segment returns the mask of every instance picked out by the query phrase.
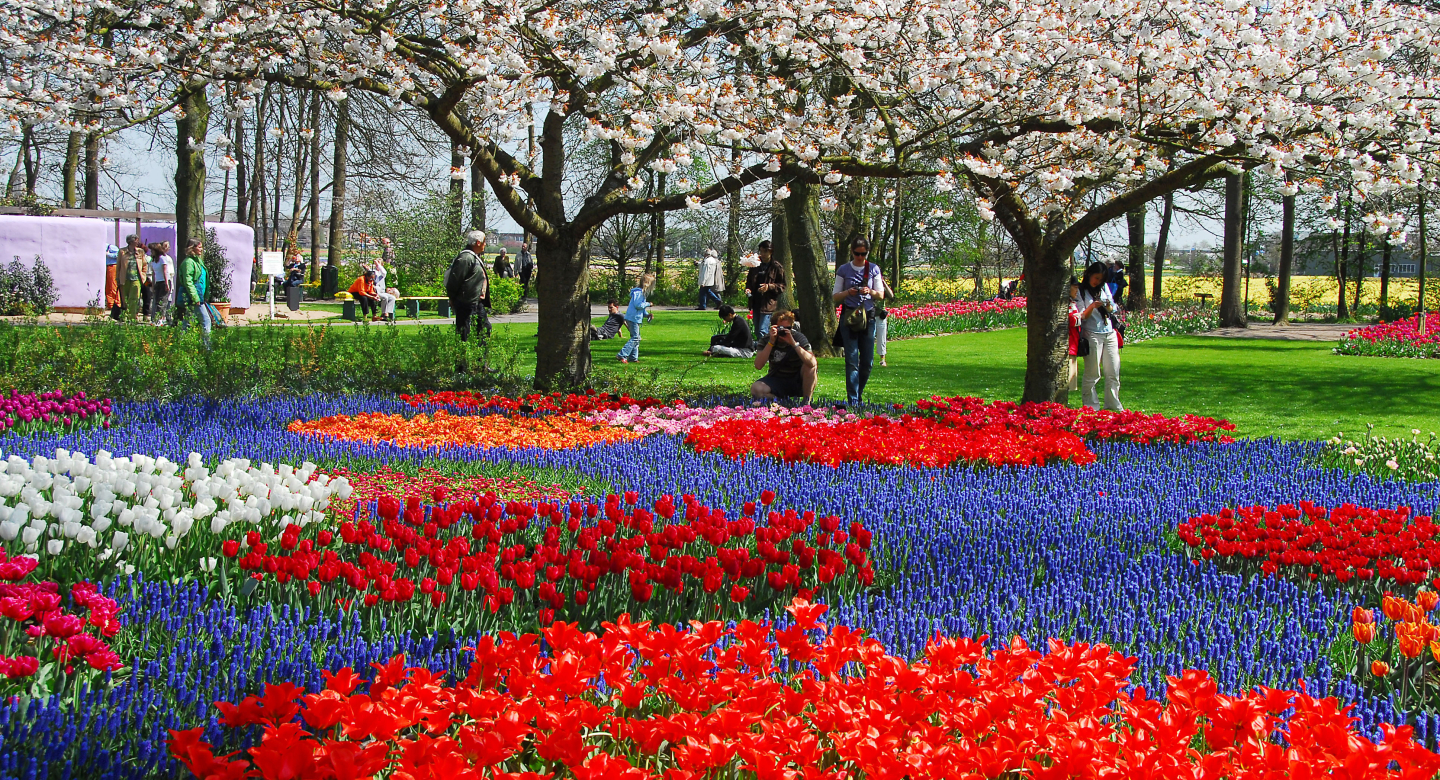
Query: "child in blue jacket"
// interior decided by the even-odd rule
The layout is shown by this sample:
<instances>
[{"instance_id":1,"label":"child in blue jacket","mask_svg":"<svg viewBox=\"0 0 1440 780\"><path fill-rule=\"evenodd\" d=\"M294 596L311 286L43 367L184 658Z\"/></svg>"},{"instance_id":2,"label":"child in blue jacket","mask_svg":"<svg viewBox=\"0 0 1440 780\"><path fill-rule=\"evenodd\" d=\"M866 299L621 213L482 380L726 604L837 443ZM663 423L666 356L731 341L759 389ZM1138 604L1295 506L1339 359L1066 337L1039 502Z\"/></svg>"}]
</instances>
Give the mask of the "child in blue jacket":
<instances>
[{"instance_id":1,"label":"child in blue jacket","mask_svg":"<svg viewBox=\"0 0 1440 780\"><path fill-rule=\"evenodd\" d=\"M631 289L629 303L625 316L625 320L630 336L617 355L620 363L639 362L639 346L641 339L640 332L641 324L651 305L646 299L653 288L656 276L652 273L646 273L639 279L639 286Z\"/></svg>"}]
</instances>

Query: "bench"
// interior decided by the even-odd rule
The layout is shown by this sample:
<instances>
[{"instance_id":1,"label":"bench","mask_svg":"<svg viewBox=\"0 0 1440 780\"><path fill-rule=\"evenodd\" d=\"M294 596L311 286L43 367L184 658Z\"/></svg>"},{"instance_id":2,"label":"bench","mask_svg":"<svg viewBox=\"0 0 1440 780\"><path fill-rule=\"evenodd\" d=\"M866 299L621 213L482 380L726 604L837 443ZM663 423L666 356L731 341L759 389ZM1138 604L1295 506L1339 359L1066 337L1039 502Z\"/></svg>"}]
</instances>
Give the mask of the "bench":
<instances>
[{"instance_id":1,"label":"bench","mask_svg":"<svg viewBox=\"0 0 1440 780\"><path fill-rule=\"evenodd\" d=\"M1209 293L1194 293L1194 297L1200 300L1200 304L1204 305L1208 304L1209 300L1213 298L1213 294Z\"/></svg>"},{"instance_id":2,"label":"bench","mask_svg":"<svg viewBox=\"0 0 1440 780\"><path fill-rule=\"evenodd\" d=\"M428 300L439 301L438 313L441 318L447 318L451 316L448 298L443 296L406 296L397 298L397 303L403 301L408 316L418 319L420 302Z\"/></svg>"}]
</instances>

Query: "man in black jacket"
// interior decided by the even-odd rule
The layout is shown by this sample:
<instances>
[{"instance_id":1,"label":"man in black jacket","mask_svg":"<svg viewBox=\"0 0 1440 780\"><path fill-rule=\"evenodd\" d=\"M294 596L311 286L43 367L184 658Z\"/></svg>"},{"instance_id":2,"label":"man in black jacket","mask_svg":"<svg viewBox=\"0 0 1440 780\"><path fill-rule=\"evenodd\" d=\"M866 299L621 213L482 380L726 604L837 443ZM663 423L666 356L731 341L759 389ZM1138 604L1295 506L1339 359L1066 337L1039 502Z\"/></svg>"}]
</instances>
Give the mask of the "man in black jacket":
<instances>
[{"instance_id":1,"label":"man in black jacket","mask_svg":"<svg viewBox=\"0 0 1440 780\"><path fill-rule=\"evenodd\" d=\"M728 324L728 331L711 337L710 348L702 353L706 357L724 357L747 358L753 357L754 352L750 329L747 323L739 318L731 305L722 303L718 311L722 321Z\"/></svg>"},{"instance_id":2,"label":"man in black jacket","mask_svg":"<svg viewBox=\"0 0 1440 780\"><path fill-rule=\"evenodd\" d=\"M477 328L488 334L490 329L486 312L486 303L488 299L488 276L482 260L486 236L485 232L476 230L466 234L466 246L454 259L445 279L446 293L456 318L456 329L462 342L468 341L471 332L473 316Z\"/></svg>"}]
</instances>

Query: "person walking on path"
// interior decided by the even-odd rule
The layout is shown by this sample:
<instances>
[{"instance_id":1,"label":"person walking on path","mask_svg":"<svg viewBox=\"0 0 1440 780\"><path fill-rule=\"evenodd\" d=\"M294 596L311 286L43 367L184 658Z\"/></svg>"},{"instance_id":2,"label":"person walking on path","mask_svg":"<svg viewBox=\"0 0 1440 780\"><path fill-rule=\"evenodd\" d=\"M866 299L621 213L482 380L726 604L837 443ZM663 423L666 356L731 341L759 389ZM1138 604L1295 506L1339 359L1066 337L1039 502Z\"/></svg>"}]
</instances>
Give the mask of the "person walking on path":
<instances>
[{"instance_id":1,"label":"person walking on path","mask_svg":"<svg viewBox=\"0 0 1440 780\"><path fill-rule=\"evenodd\" d=\"M706 310L711 299L718 308L723 305L721 294L724 289L724 281L720 261L714 249L706 249L704 256L698 261L697 280L699 291L697 310Z\"/></svg>"},{"instance_id":2,"label":"person walking on path","mask_svg":"<svg viewBox=\"0 0 1440 780\"><path fill-rule=\"evenodd\" d=\"M851 261L837 268L832 298L842 309L838 328L845 353L847 402L852 405L862 403L864 390L871 372L876 338L876 319L874 313L877 301L884 299L885 289L879 266L868 260L869 241L858 237L851 245Z\"/></svg>"},{"instance_id":3,"label":"person walking on path","mask_svg":"<svg viewBox=\"0 0 1440 780\"><path fill-rule=\"evenodd\" d=\"M529 297L529 288L535 268L533 259L528 242L523 242L518 252L517 263L518 277L522 285L522 301Z\"/></svg>"},{"instance_id":4,"label":"person walking on path","mask_svg":"<svg viewBox=\"0 0 1440 780\"><path fill-rule=\"evenodd\" d=\"M494 260L493 271L496 278L508 278L514 276L514 270L507 254L506 249L502 246L499 251Z\"/></svg>"},{"instance_id":5,"label":"person walking on path","mask_svg":"<svg viewBox=\"0 0 1440 780\"><path fill-rule=\"evenodd\" d=\"M455 326L461 342L468 342L472 329L472 325L488 334L490 329L486 310L489 280L482 260L486 239L485 232L476 230L466 234L466 245L456 257L446 274L446 294L456 318Z\"/></svg>"},{"instance_id":6,"label":"person walking on path","mask_svg":"<svg viewBox=\"0 0 1440 780\"><path fill-rule=\"evenodd\" d=\"M142 283L146 276L148 261L139 236L133 235L127 236L127 247L119 252L116 273L121 292L123 318L128 321L133 321L140 315L143 307L142 296Z\"/></svg>"},{"instance_id":7,"label":"person walking on path","mask_svg":"<svg viewBox=\"0 0 1440 780\"><path fill-rule=\"evenodd\" d=\"M1119 335L1113 325L1114 301L1106 284L1107 267L1102 263L1096 262L1087 267L1080 287L1077 305L1083 307L1080 312L1081 334L1088 344L1084 360L1084 376L1081 388L1084 405L1092 409L1100 408L1096 388L1103 370L1105 381L1105 409L1118 412L1124 411L1119 399L1120 373Z\"/></svg>"},{"instance_id":8,"label":"person walking on path","mask_svg":"<svg viewBox=\"0 0 1440 780\"><path fill-rule=\"evenodd\" d=\"M157 326L167 323L172 298L175 292L175 263L169 253L171 248L169 241L150 243L151 258L150 267L151 286L150 291L150 319Z\"/></svg>"},{"instance_id":9,"label":"person walking on path","mask_svg":"<svg viewBox=\"0 0 1440 780\"><path fill-rule=\"evenodd\" d=\"M203 343L208 350L210 346L210 336L213 325L205 299L207 276L203 261L203 243L198 239L190 239L178 276L179 290L179 305L183 316L194 315L200 323Z\"/></svg>"},{"instance_id":10,"label":"person walking on path","mask_svg":"<svg viewBox=\"0 0 1440 780\"><path fill-rule=\"evenodd\" d=\"M762 342L768 339L771 320L779 299L786 289L786 281L783 268L772 260L772 247L769 239L758 243L757 250L759 264L747 273L746 288L757 342Z\"/></svg>"},{"instance_id":11,"label":"person walking on path","mask_svg":"<svg viewBox=\"0 0 1440 780\"><path fill-rule=\"evenodd\" d=\"M641 339L641 324L651 305L647 298L654 286L656 275L652 272L641 275L638 286L631 289L629 302L625 316L625 323L629 333L629 338L616 356L620 363L639 363L639 347Z\"/></svg>"},{"instance_id":12,"label":"person walking on path","mask_svg":"<svg viewBox=\"0 0 1440 780\"><path fill-rule=\"evenodd\" d=\"M116 320L120 320L121 301L117 277L117 270L120 248L113 244L108 244L106 250L105 260L106 266L104 293L104 302L111 318Z\"/></svg>"}]
</instances>

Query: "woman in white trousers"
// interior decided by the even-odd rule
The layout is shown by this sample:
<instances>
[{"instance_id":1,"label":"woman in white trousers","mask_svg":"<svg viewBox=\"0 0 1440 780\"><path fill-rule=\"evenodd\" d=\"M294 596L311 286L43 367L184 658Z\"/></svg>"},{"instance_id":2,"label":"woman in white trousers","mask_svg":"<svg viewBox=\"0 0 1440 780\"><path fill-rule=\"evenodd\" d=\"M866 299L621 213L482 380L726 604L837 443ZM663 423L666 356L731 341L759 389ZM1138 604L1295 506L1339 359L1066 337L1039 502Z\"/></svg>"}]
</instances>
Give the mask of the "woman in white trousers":
<instances>
[{"instance_id":1,"label":"woman in white trousers","mask_svg":"<svg viewBox=\"0 0 1440 780\"><path fill-rule=\"evenodd\" d=\"M381 259L377 258L373 267L375 289L377 293L382 317L387 321L393 321L397 296L386 288L386 278L387 272Z\"/></svg>"},{"instance_id":2,"label":"woman in white trousers","mask_svg":"<svg viewBox=\"0 0 1440 780\"><path fill-rule=\"evenodd\" d=\"M1088 341L1089 351L1084 360L1084 375L1081 385L1084 406L1097 410L1101 407L1096 388L1103 372L1105 383L1104 408L1115 412L1124 411L1119 398L1120 380L1120 358L1119 335L1115 332L1110 320L1114 307L1113 299L1105 283L1107 270L1103 263L1096 262L1087 267L1079 294L1079 305L1083 307L1081 313L1081 335Z\"/></svg>"}]
</instances>

